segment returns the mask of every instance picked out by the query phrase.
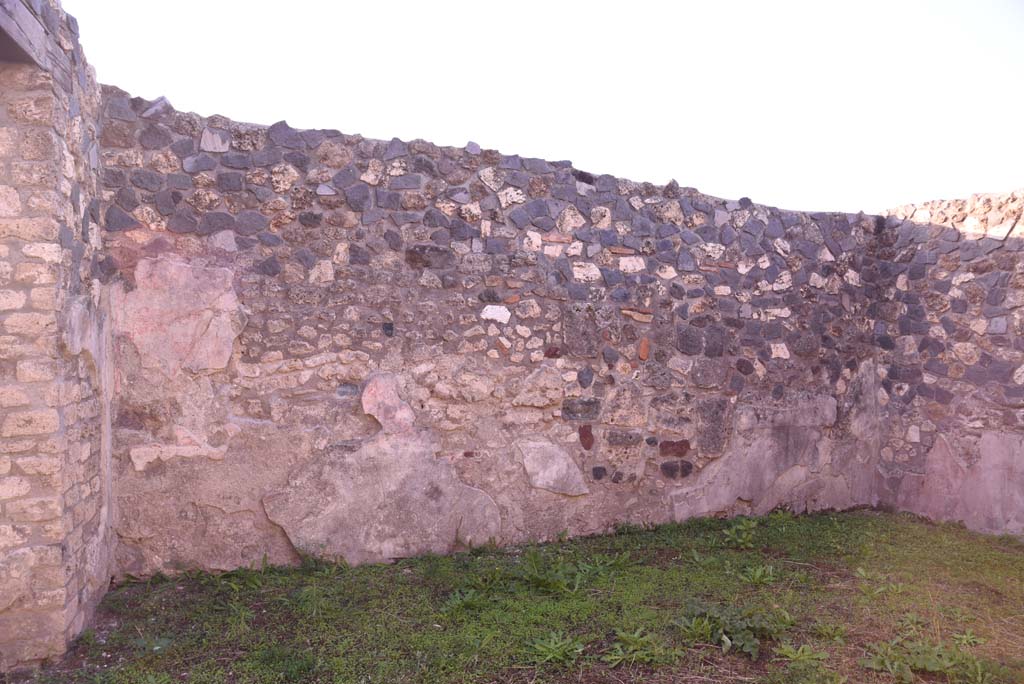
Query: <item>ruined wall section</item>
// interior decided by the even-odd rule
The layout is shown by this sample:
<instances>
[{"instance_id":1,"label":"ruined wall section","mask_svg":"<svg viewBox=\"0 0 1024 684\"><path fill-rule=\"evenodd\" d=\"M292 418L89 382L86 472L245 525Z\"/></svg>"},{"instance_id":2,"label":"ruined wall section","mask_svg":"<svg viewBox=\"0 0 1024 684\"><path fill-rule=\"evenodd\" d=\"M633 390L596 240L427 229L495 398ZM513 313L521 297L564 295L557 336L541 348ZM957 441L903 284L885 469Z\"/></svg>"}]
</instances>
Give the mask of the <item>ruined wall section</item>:
<instances>
[{"instance_id":1,"label":"ruined wall section","mask_svg":"<svg viewBox=\"0 0 1024 684\"><path fill-rule=\"evenodd\" d=\"M67 641L79 633L109 582L112 545L110 533L109 429L104 440L100 295L91 278L92 259L101 246L97 219L99 164L98 134L99 90L78 46L75 23L53 2L9 2L0 7L0 27L17 38L33 62L0 64L0 386L0 672L63 653Z\"/></svg>"},{"instance_id":2,"label":"ruined wall section","mask_svg":"<svg viewBox=\"0 0 1024 684\"><path fill-rule=\"evenodd\" d=\"M879 226L875 216L787 212L743 201L723 201L674 184L661 187L578 171L569 164L509 156L476 147L440 148L425 142L375 141L331 131L298 131L282 123L267 128L180 112L109 89L104 97L104 278L114 290L119 570L133 575L192 567L226 569L262 561L293 562L298 551L368 562L494 540L503 543L607 530L617 522L660 522L700 514L762 512L782 503L801 510L873 503L878 445L875 353L861 262Z\"/></svg>"},{"instance_id":3,"label":"ruined wall section","mask_svg":"<svg viewBox=\"0 0 1024 684\"><path fill-rule=\"evenodd\" d=\"M884 216L794 212L705 196L690 188L639 183L467 145L464 149L237 122L175 111L166 100L148 101L97 86L77 43L77 26L55 0L0 0L0 57L0 116L0 672L56 657L85 624L111 577L297 561L302 553L361 562L606 531L621 522L655 523L695 516L886 505L988 531L1024 534L1024 194L985 196L898 209Z\"/></svg>"},{"instance_id":4,"label":"ruined wall section","mask_svg":"<svg viewBox=\"0 0 1024 684\"><path fill-rule=\"evenodd\" d=\"M946 200L892 210L874 251L887 262L888 279L873 306L874 330L883 375L879 395L886 438L881 451L885 485L880 492L887 504L935 519L963 521L974 530L1024 535L1024 217L1024 191L999 195L976 195L964 200Z\"/></svg>"}]
</instances>

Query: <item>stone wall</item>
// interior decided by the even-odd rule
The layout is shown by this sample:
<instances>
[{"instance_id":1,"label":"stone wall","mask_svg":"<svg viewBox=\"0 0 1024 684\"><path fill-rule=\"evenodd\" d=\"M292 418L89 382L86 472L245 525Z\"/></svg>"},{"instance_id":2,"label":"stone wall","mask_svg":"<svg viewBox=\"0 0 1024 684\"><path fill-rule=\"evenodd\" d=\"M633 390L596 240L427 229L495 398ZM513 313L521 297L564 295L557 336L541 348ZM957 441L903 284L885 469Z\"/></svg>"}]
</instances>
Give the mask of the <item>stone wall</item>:
<instances>
[{"instance_id":1,"label":"stone wall","mask_svg":"<svg viewBox=\"0 0 1024 684\"><path fill-rule=\"evenodd\" d=\"M56 4L4 2L0 8L0 26L21 49L23 61L0 62L0 389L0 671L63 653L66 642L80 631L109 583L113 541L110 530L111 494L108 402L102 395L104 366L101 294L91 279L92 258L101 246L98 218L99 151L97 126L101 94L78 46L75 25ZM19 57L11 47L4 55Z\"/></svg>"},{"instance_id":2,"label":"stone wall","mask_svg":"<svg viewBox=\"0 0 1024 684\"><path fill-rule=\"evenodd\" d=\"M965 268L990 253L1014 265L1019 201L1005 197L1004 233L972 241L918 213L916 222L867 215L807 214L712 198L678 186L655 187L485 150L366 140L330 131L295 131L282 122L269 128L186 114L112 90L106 92L105 156L107 275L113 288L117 354L116 468L120 502L118 559L120 571L141 574L198 566L221 570L258 561L290 562L304 552L369 562L494 540L503 543L607 530L617 522L658 522L696 515L762 512L783 504L800 510L884 504L925 511L909 493L938 425L918 421L915 447L895 437L911 431L905 412L949 400L946 386L922 366L939 352L919 290L946 276L932 267L931 239L954 245ZM1001 364L1019 364L1021 351L986 327L976 333L983 342L1007 345ZM1017 529L1005 515L984 529ZM1014 414L1005 414L1002 429L1020 431ZM905 350L919 347L916 374ZM1017 387L1004 373L1007 396ZM971 418L955 425L966 436Z\"/></svg>"},{"instance_id":3,"label":"stone wall","mask_svg":"<svg viewBox=\"0 0 1024 684\"><path fill-rule=\"evenodd\" d=\"M505 543L603 531L620 522L658 522L700 515L885 505L961 521L985 531L1020 532L1021 335L1021 196L982 197L877 216L794 212L704 196L692 189L638 183L476 148L440 148L424 142L374 141L330 131L296 131L282 122L268 128L187 114L110 89L105 94L106 277L113 290L117 385L115 444L119 509L118 571L137 575L195 567L225 569L260 561L291 562L304 552L364 563L492 541Z\"/></svg>"},{"instance_id":4,"label":"stone wall","mask_svg":"<svg viewBox=\"0 0 1024 684\"><path fill-rule=\"evenodd\" d=\"M886 218L886 229L873 248L885 268L872 313L880 366L887 372L881 379L882 427L887 437L880 454L884 483L879 492L883 503L935 519L963 521L968 527L986 532L1024 535L1024 218L1024 191L1006 195L976 195L967 200L939 201L896 209Z\"/></svg>"},{"instance_id":5,"label":"stone wall","mask_svg":"<svg viewBox=\"0 0 1024 684\"><path fill-rule=\"evenodd\" d=\"M114 446L118 507L117 572L135 574L294 561L304 552L364 563L494 541L508 543L606 531L618 522L663 522L695 515L761 513L783 504L803 511L877 503L878 375L869 312L872 290L859 275L880 223L876 216L800 213L711 198L673 184L662 188L578 171L567 164L412 142L378 142L329 131L296 131L281 123L267 128L186 114L109 89L104 97L105 276L112 290L116 360Z\"/></svg>"},{"instance_id":6,"label":"stone wall","mask_svg":"<svg viewBox=\"0 0 1024 684\"><path fill-rule=\"evenodd\" d=\"M619 523L656 523L696 516L885 506L963 522L976 530L1024 534L1024 193L899 208L885 216L798 212L705 196L690 188L639 183L467 145L464 149L237 122L187 113L95 84L77 45L75 23L53 2L0 0L0 57L22 60L0 66L0 644L0 671L57 655L84 624L111 577L297 561L304 554L362 562L607 531Z\"/></svg>"}]
</instances>

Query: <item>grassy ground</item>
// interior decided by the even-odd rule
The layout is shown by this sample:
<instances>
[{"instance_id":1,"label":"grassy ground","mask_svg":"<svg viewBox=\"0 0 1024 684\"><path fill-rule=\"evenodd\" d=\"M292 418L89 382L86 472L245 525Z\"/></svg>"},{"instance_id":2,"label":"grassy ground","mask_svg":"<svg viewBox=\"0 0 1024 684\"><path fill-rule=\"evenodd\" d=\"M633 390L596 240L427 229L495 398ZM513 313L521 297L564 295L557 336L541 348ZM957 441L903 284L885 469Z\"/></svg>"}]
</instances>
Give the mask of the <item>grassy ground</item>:
<instances>
[{"instance_id":1,"label":"grassy ground","mask_svg":"<svg viewBox=\"0 0 1024 684\"><path fill-rule=\"evenodd\" d=\"M936 526L908 516L856 512L807 516L776 513L761 519L702 520L530 548L480 550L455 556L409 559L387 566L348 567L312 562L299 569L276 568L214 575L196 574L123 585L107 594L94 629L83 634L66 660L38 674L38 683L165 684L184 682L208 684L462 682L686 682L837 683L934 681L973 684L1024 681L1024 545L1010 539L979 536L955 526Z\"/></svg>"}]
</instances>

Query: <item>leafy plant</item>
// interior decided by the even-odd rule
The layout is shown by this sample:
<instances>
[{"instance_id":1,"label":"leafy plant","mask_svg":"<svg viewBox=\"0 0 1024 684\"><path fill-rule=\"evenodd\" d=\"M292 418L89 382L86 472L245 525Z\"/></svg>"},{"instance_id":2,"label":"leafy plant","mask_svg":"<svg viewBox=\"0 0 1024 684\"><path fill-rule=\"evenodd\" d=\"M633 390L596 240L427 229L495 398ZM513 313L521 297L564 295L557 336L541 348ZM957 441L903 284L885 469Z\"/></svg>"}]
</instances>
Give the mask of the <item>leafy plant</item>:
<instances>
[{"instance_id":1,"label":"leafy plant","mask_svg":"<svg viewBox=\"0 0 1024 684\"><path fill-rule=\"evenodd\" d=\"M507 587L513 580L503 568L499 567L490 567L474 575L468 584L468 587L481 593L489 595L503 588Z\"/></svg>"},{"instance_id":2,"label":"leafy plant","mask_svg":"<svg viewBox=\"0 0 1024 684\"><path fill-rule=\"evenodd\" d=\"M829 655L825 652L814 651L810 645L805 644L795 647L791 644L787 643L783 643L775 649L776 660L783 660L791 663L823 662Z\"/></svg>"},{"instance_id":3,"label":"leafy plant","mask_svg":"<svg viewBox=\"0 0 1024 684\"><path fill-rule=\"evenodd\" d=\"M639 534L647 531L651 528L648 525L625 522L620 522L615 525L615 534L618 535L625 536Z\"/></svg>"},{"instance_id":4,"label":"leafy plant","mask_svg":"<svg viewBox=\"0 0 1024 684\"><path fill-rule=\"evenodd\" d=\"M533 663L538 665L549 664L557 666L567 666L573 664L585 650L585 644L579 637L569 636L559 631L553 631L545 636L534 640L529 647L530 658Z\"/></svg>"},{"instance_id":5,"label":"leafy plant","mask_svg":"<svg viewBox=\"0 0 1024 684\"><path fill-rule=\"evenodd\" d=\"M222 610L227 613L228 631L235 636L241 635L250 631L250 624L254 616L252 609L247 605L238 601L231 601L222 605Z\"/></svg>"},{"instance_id":6,"label":"leafy plant","mask_svg":"<svg viewBox=\"0 0 1024 684\"><path fill-rule=\"evenodd\" d=\"M696 549L691 549L688 560L693 563L702 568L706 568L712 565L716 562L716 557L702 554Z\"/></svg>"},{"instance_id":7,"label":"leafy plant","mask_svg":"<svg viewBox=\"0 0 1024 684\"><path fill-rule=\"evenodd\" d=\"M744 581L750 584L760 586L771 584L776 581L775 568L771 565L759 565L745 568L740 574L740 578Z\"/></svg>"},{"instance_id":8,"label":"leafy plant","mask_svg":"<svg viewBox=\"0 0 1024 684\"><path fill-rule=\"evenodd\" d=\"M786 612L775 615L767 615L754 610L742 611L734 607L707 604L700 602L691 602L687 607L683 617L675 623L689 643L708 643L720 647L725 652L736 650L746 654L753 659L758 659L761 639L776 639L792 625L792 618Z\"/></svg>"},{"instance_id":9,"label":"leafy plant","mask_svg":"<svg viewBox=\"0 0 1024 684\"><path fill-rule=\"evenodd\" d=\"M549 565L544 566L539 553L525 562L520 578L533 588L545 593L556 594L575 594L583 587L584 575L579 572L575 565L562 559L557 559Z\"/></svg>"},{"instance_id":10,"label":"leafy plant","mask_svg":"<svg viewBox=\"0 0 1024 684\"><path fill-rule=\"evenodd\" d=\"M778 679L770 678L767 681L773 684L845 684L849 681L848 677L837 672L827 669L821 662L815 661L788 663L784 670L780 673Z\"/></svg>"},{"instance_id":11,"label":"leafy plant","mask_svg":"<svg viewBox=\"0 0 1024 684\"><path fill-rule=\"evenodd\" d=\"M877 573L868 571L861 567L857 567L854 573L857 578L863 582L858 588L861 594L868 598L874 598L886 593L901 594L906 590L907 585L899 582L883 582L884 577Z\"/></svg>"},{"instance_id":12,"label":"leafy plant","mask_svg":"<svg viewBox=\"0 0 1024 684\"><path fill-rule=\"evenodd\" d=\"M846 626L830 623L817 623L814 628L814 634L820 639L841 645L846 643Z\"/></svg>"},{"instance_id":13,"label":"leafy plant","mask_svg":"<svg viewBox=\"0 0 1024 684\"><path fill-rule=\"evenodd\" d=\"M994 684L1001 681L1008 681L1011 676L1002 668L977 658L972 657L963 661L960 665L956 680L960 684Z\"/></svg>"},{"instance_id":14,"label":"leafy plant","mask_svg":"<svg viewBox=\"0 0 1024 684\"><path fill-rule=\"evenodd\" d=\"M302 587L297 591L295 603L302 613L311 618L316 618L322 616L326 608L327 600L324 590L317 578L313 580Z\"/></svg>"},{"instance_id":15,"label":"leafy plant","mask_svg":"<svg viewBox=\"0 0 1024 684\"><path fill-rule=\"evenodd\" d=\"M868 644L868 655L859 662L865 668L886 673L893 677L898 684L908 684L914 681L915 677L909 665L898 646L898 642L880 642Z\"/></svg>"},{"instance_id":16,"label":"leafy plant","mask_svg":"<svg viewBox=\"0 0 1024 684\"><path fill-rule=\"evenodd\" d=\"M616 629L616 638L608 652L600 659L613 667L617 667L621 665L647 664L659 664L669 662L675 659L678 654L665 646L657 636L640 628L631 632Z\"/></svg>"},{"instance_id":17,"label":"leafy plant","mask_svg":"<svg viewBox=\"0 0 1024 684\"><path fill-rule=\"evenodd\" d=\"M459 589L449 595L441 609L442 612L448 614L464 610L474 610L483 607L487 601L487 597L481 592L474 589L470 588L468 589Z\"/></svg>"},{"instance_id":18,"label":"leafy plant","mask_svg":"<svg viewBox=\"0 0 1024 684\"><path fill-rule=\"evenodd\" d=\"M926 623L925 619L916 613L907 613L898 620L897 626L903 636L911 636L919 633Z\"/></svg>"},{"instance_id":19,"label":"leafy plant","mask_svg":"<svg viewBox=\"0 0 1024 684\"><path fill-rule=\"evenodd\" d=\"M876 573L867 570L862 567L856 567L853 574L860 580L872 582L878 581L881 577Z\"/></svg>"},{"instance_id":20,"label":"leafy plant","mask_svg":"<svg viewBox=\"0 0 1024 684\"><path fill-rule=\"evenodd\" d=\"M200 583L216 591L225 592L236 594L244 590L257 590L263 586L263 577L262 572L246 568L241 568L215 575L203 573L198 576Z\"/></svg>"},{"instance_id":21,"label":"leafy plant","mask_svg":"<svg viewBox=\"0 0 1024 684\"><path fill-rule=\"evenodd\" d=\"M524 556L514 578L534 590L549 594L576 594L589 582L595 579L606 578L616 572L629 566L631 562L628 551L614 556L596 555L589 560L574 563L561 558L550 560L535 550L529 550Z\"/></svg>"},{"instance_id":22,"label":"leafy plant","mask_svg":"<svg viewBox=\"0 0 1024 684\"><path fill-rule=\"evenodd\" d=\"M982 644L986 641L974 634L971 629L967 629L963 632L959 633L953 635L952 639L955 644L962 648L971 647Z\"/></svg>"},{"instance_id":23,"label":"leafy plant","mask_svg":"<svg viewBox=\"0 0 1024 684\"><path fill-rule=\"evenodd\" d=\"M723 532L727 545L737 549L749 550L753 548L754 544L754 531L757 526L757 521L749 518L739 518Z\"/></svg>"},{"instance_id":24,"label":"leafy plant","mask_svg":"<svg viewBox=\"0 0 1024 684\"><path fill-rule=\"evenodd\" d=\"M942 612L955 621L959 623L969 622L974 620L973 616L963 609L957 606L942 608Z\"/></svg>"},{"instance_id":25,"label":"leafy plant","mask_svg":"<svg viewBox=\"0 0 1024 684\"><path fill-rule=\"evenodd\" d=\"M713 635L716 628L714 623L705 615L695 615L695 616L680 618L676 623L685 642L691 645L702 644L714 644Z\"/></svg>"},{"instance_id":26,"label":"leafy plant","mask_svg":"<svg viewBox=\"0 0 1024 684\"><path fill-rule=\"evenodd\" d=\"M961 684L990 684L1002 680L1006 673L1000 668L969 653L964 652L957 645L949 646L924 640L905 640L898 638L892 641L869 644L867 656L859 662L866 668L891 674L899 684L910 684L916 680L916 673L943 674L951 681Z\"/></svg>"},{"instance_id":27,"label":"leafy plant","mask_svg":"<svg viewBox=\"0 0 1024 684\"><path fill-rule=\"evenodd\" d=\"M577 571L581 574L589 578L606 578L629 567L632 563L629 552L624 552L612 556L601 554L597 554L591 557L590 561L580 561L577 565Z\"/></svg>"}]
</instances>

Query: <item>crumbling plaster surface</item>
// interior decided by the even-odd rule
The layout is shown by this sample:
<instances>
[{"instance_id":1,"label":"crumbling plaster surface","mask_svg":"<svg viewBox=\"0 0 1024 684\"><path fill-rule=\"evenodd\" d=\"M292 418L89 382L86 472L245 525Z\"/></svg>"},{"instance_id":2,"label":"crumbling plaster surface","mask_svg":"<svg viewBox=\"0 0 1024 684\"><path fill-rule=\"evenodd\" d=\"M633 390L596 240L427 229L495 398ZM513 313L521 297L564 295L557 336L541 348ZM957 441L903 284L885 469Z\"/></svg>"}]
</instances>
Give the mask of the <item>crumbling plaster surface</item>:
<instances>
[{"instance_id":1,"label":"crumbling plaster surface","mask_svg":"<svg viewBox=\"0 0 1024 684\"><path fill-rule=\"evenodd\" d=\"M985 430L968 445L954 438L939 436L925 458L923 473L906 474L899 483L895 501L899 508L913 511L935 520L961 521L971 529L998 534L1024 535L1024 435Z\"/></svg>"},{"instance_id":2,"label":"crumbling plaster surface","mask_svg":"<svg viewBox=\"0 0 1024 684\"><path fill-rule=\"evenodd\" d=\"M196 372L226 368L232 352L232 343L244 327L245 319L233 287L233 273L228 269L203 267L171 259L141 259L135 267L134 287L129 293L119 286L112 290L112 307L116 331L134 344L144 368L156 368L171 380L183 369Z\"/></svg>"},{"instance_id":3,"label":"crumbling plaster surface","mask_svg":"<svg viewBox=\"0 0 1024 684\"><path fill-rule=\"evenodd\" d=\"M378 562L430 553L444 553L480 545L500 537L500 514L494 500L485 492L460 482L451 463L437 456L439 442L429 430L415 427L412 409L400 398L397 376L377 373L368 380L362 394L362 409L381 423L381 431L352 451L337 449L324 459L308 461L292 474L285 486L267 493L262 501L270 519L284 530L298 549L305 554L342 559L351 564Z\"/></svg>"}]
</instances>

